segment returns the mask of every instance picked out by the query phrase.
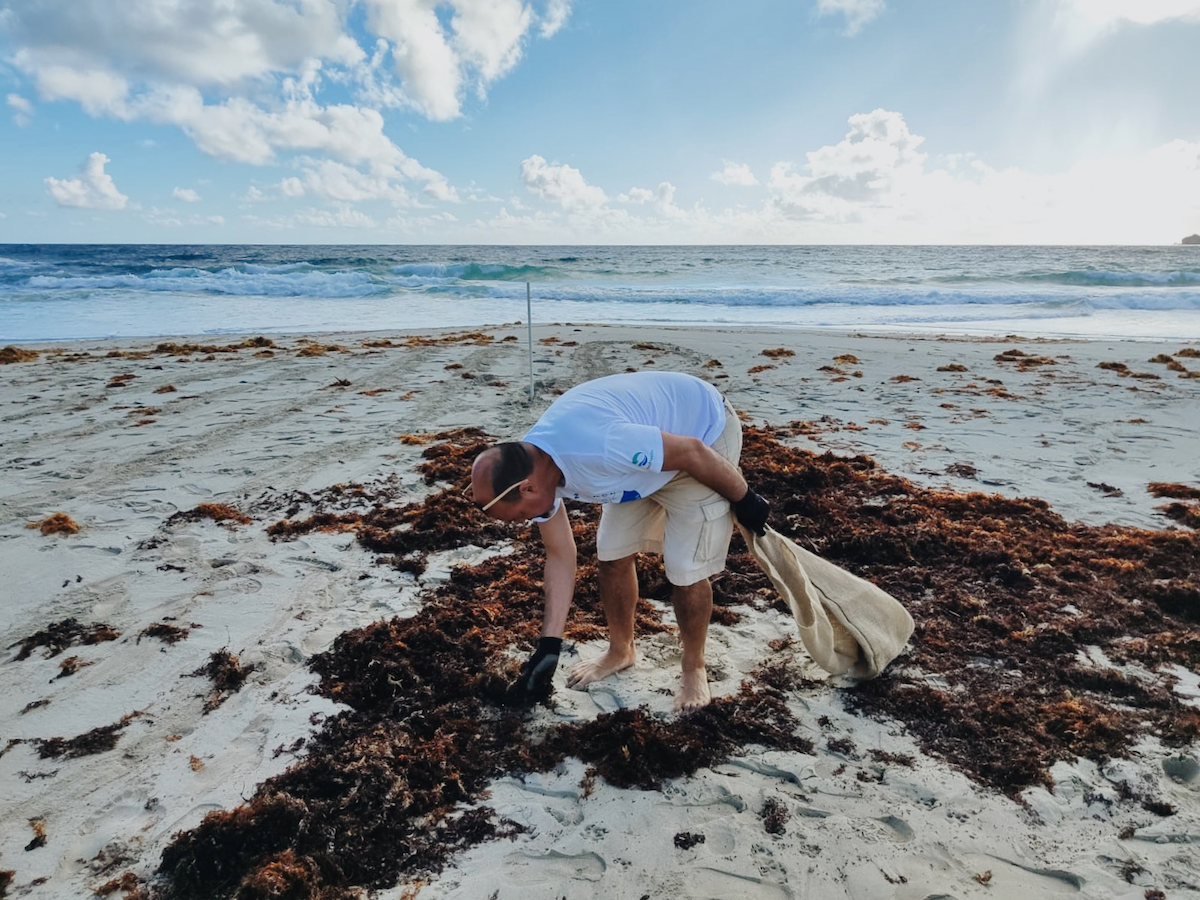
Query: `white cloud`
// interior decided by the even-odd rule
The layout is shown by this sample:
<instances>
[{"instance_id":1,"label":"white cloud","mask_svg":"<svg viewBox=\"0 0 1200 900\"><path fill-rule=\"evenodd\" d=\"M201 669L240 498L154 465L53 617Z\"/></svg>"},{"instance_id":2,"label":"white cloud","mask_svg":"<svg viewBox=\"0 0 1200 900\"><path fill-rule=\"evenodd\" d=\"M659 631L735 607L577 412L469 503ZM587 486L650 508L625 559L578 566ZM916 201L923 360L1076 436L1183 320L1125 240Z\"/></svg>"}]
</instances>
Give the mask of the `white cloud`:
<instances>
[{"instance_id":1,"label":"white cloud","mask_svg":"<svg viewBox=\"0 0 1200 900\"><path fill-rule=\"evenodd\" d=\"M850 129L844 141L806 153L806 171L794 173L792 162L778 162L772 169L769 187L773 196L764 212L808 228L824 239L917 243L991 242L1006 243L1143 243L1176 240L1200 217L1200 142L1175 141L1143 154L1096 158L1080 162L1065 171L1043 174L994 168L977 159L947 158L932 162L919 148L925 139L911 132L900 113L877 110L850 118Z\"/></svg>"},{"instance_id":2,"label":"white cloud","mask_svg":"<svg viewBox=\"0 0 1200 900\"><path fill-rule=\"evenodd\" d=\"M327 160L310 162L303 178L285 179L284 193L289 196L309 196L350 203L381 199L388 200L403 207L411 203L411 197L402 185L397 184L384 172L363 172L353 167Z\"/></svg>"},{"instance_id":3,"label":"white cloud","mask_svg":"<svg viewBox=\"0 0 1200 900\"><path fill-rule=\"evenodd\" d=\"M1077 26L1096 31L1111 29L1125 23L1140 25L1148 25L1175 20L1200 22L1200 0L1052 0L1061 14Z\"/></svg>"},{"instance_id":4,"label":"white cloud","mask_svg":"<svg viewBox=\"0 0 1200 900\"><path fill-rule=\"evenodd\" d=\"M781 162L772 167L769 183L778 206L788 215L837 218L861 212L863 205L891 203L895 190L920 172L926 158L917 149L924 139L911 133L900 113L878 109L849 117L849 131L841 142L806 153L809 174L793 174L791 163Z\"/></svg>"},{"instance_id":5,"label":"white cloud","mask_svg":"<svg viewBox=\"0 0 1200 900\"><path fill-rule=\"evenodd\" d=\"M175 187L171 195L176 199L181 201L190 203L199 202L201 199L200 195L193 189L187 188Z\"/></svg>"},{"instance_id":6,"label":"white cloud","mask_svg":"<svg viewBox=\"0 0 1200 900\"><path fill-rule=\"evenodd\" d=\"M819 16L836 15L844 15L846 20L845 36L854 36L866 25L882 13L885 7L884 0L817 0L817 11Z\"/></svg>"},{"instance_id":7,"label":"white cloud","mask_svg":"<svg viewBox=\"0 0 1200 900\"><path fill-rule=\"evenodd\" d=\"M459 60L450 45L436 13L436 4L425 0L367 0L371 25L375 32L391 42L395 68L401 79L401 93L408 103L427 117L436 121L453 119L460 114L459 99L462 82Z\"/></svg>"},{"instance_id":8,"label":"white cloud","mask_svg":"<svg viewBox=\"0 0 1200 900\"><path fill-rule=\"evenodd\" d=\"M710 177L720 183L733 186L754 186L758 184L758 180L746 164L739 164L726 161L722 170L712 173Z\"/></svg>"},{"instance_id":9,"label":"white cloud","mask_svg":"<svg viewBox=\"0 0 1200 900\"><path fill-rule=\"evenodd\" d=\"M549 165L545 159L538 154L521 161L520 177L527 189L542 199L556 203L567 211L596 209L607 204L606 194L601 188L588 184L579 170L567 165Z\"/></svg>"},{"instance_id":10,"label":"white cloud","mask_svg":"<svg viewBox=\"0 0 1200 900\"><path fill-rule=\"evenodd\" d=\"M265 77L274 72L299 70L308 59L321 58L349 66L364 57L360 47L343 31L344 4L333 0L228 0L216 4L208 0L131 0L117 4L102 0L42 0L10 6L5 25L15 44L36 53L36 70L55 66L80 72L105 71L151 82L178 83L226 88ZM29 71L30 59L17 65Z\"/></svg>"},{"instance_id":11,"label":"white cloud","mask_svg":"<svg viewBox=\"0 0 1200 900\"><path fill-rule=\"evenodd\" d=\"M286 219L276 220L275 225L283 227L310 226L324 228L372 229L377 227L377 223L372 217L343 204L331 209L306 209Z\"/></svg>"},{"instance_id":12,"label":"white cloud","mask_svg":"<svg viewBox=\"0 0 1200 900\"><path fill-rule=\"evenodd\" d=\"M547 0L545 12L540 17L539 35L543 38L550 38L564 26L570 14L571 8L571 0Z\"/></svg>"},{"instance_id":13,"label":"white cloud","mask_svg":"<svg viewBox=\"0 0 1200 900\"><path fill-rule=\"evenodd\" d=\"M491 218L462 224L452 233L454 240L605 243L1073 243L1122 244L1172 242L1195 231L1200 218L1200 141L1172 141L1149 152L1091 158L1060 171L1036 174L1014 168L1000 169L970 155L935 156L899 112L879 109L851 116L843 140L798 154L799 162L783 160L774 165L764 185L769 197L760 207L706 208L702 202L680 208L673 183L663 182L655 189L635 186L613 197L621 206L608 203L603 187L589 183L581 171L534 156L522 163L522 181L541 206L532 211L509 202Z\"/></svg>"},{"instance_id":14,"label":"white cloud","mask_svg":"<svg viewBox=\"0 0 1200 900\"><path fill-rule=\"evenodd\" d=\"M649 202L654 199L654 193L648 189L637 187L633 187L626 193L622 193L618 195L618 199L622 202L640 205Z\"/></svg>"},{"instance_id":15,"label":"white cloud","mask_svg":"<svg viewBox=\"0 0 1200 900\"><path fill-rule=\"evenodd\" d=\"M90 116L117 115L129 91L129 85L126 79L99 64L64 65L53 61L56 53L22 48L13 57L18 67L33 75L42 98L46 100L72 100L79 103Z\"/></svg>"},{"instance_id":16,"label":"white cloud","mask_svg":"<svg viewBox=\"0 0 1200 900\"><path fill-rule=\"evenodd\" d=\"M31 79L43 100L76 102L91 116L176 125L201 151L216 158L257 165L274 164L287 154L319 155L360 169L358 180L391 181L381 194L399 196L398 182L417 182L420 196L440 202L458 202L457 192L440 173L409 158L386 134L379 106L406 106L437 122L460 117L467 96L485 97L489 88L517 65L533 32L548 38L563 27L570 13L570 0L226 0L132 0L117 4L101 0L41 0L37 3L6 4L0 13L11 64ZM353 102L321 102L326 83L346 87L358 98ZM366 26L373 43L369 55L350 33L349 18ZM18 118L28 115L24 99L14 94L8 99Z\"/></svg>"},{"instance_id":17,"label":"white cloud","mask_svg":"<svg viewBox=\"0 0 1200 900\"><path fill-rule=\"evenodd\" d=\"M562 28L570 11L567 0L549 0L545 14L540 19L520 0L364 0L371 29L389 43L395 71L401 81L396 89L373 81L382 70L383 54L380 47L362 70L374 97L382 101L409 105L434 121L445 121L460 117L463 95L470 86L483 99L492 83L508 74L521 58L527 36L535 24L540 22L540 36L549 37Z\"/></svg>"},{"instance_id":18,"label":"white cloud","mask_svg":"<svg viewBox=\"0 0 1200 900\"><path fill-rule=\"evenodd\" d=\"M180 228L184 227L205 228L225 225L225 217L221 215L200 215L196 214L180 217L172 210L156 208L150 208L143 213L143 220L156 227L171 228Z\"/></svg>"},{"instance_id":19,"label":"white cloud","mask_svg":"<svg viewBox=\"0 0 1200 900\"><path fill-rule=\"evenodd\" d=\"M451 23L455 36L454 45L462 62L477 71L480 77L479 87L481 95L490 83L508 74L520 59L522 51L522 40L534 21L530 10L519 0L456 0Z\"/></svg>"},{"instance_id":20,"label":"white cloud","mask_svg":"<svg viewBox=\"0 0 1200 900\"><path fill-rule=\"evenodd\" d=\"M20 95L15 93L8 93L6 100L8 106L14 110L13 120L20 128L28 125L31 120L33 112L33 106L27 99Z\"/></svg>"},{"instance_id":21,"label":"white cloud","mask_svg":"<svg viewBox=\"0 0 1200 900\"><path fill-rule=\"evenodd\" d=\"M658 212L668 212L678 210L674 205L675 185L669 182L661 182L655 190L637 187L633 187L626 193L619 194L618 198L621 202L636 205L652 204Z\"/></svg>"},{"instance_id":22,"label":"white cloud","mask_svg":"<svg viewBox=\"0 0 1200 900\"><path fill-rule=\"evenodd\" d=\"M113 180L103 169L110 160L105 154L93 151L83 165L80 177L67 179L48 177L44 179L48 192L59 206L96 209L124 209L129 199L117 189Z\"/></svg>"}]
</instances>

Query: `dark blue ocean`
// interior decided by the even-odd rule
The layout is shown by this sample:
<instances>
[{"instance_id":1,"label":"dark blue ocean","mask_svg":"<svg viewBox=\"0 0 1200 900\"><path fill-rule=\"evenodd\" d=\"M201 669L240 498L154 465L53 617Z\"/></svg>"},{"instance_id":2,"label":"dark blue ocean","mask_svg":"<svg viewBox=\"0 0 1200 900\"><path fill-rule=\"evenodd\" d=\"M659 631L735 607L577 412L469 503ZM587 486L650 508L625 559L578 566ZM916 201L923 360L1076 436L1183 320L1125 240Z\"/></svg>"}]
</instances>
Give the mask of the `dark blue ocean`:
<instances>
[{"instance_id":1,"label":"dark blue ocean","mask_svg":"<svg viewBox=\"0 0 1200 900\"><path fill-rule=\"evenodd\" d=\"M421 330L523 321L526 315L526 281L531 285L534 321L793 327L959 334L1200 340L1200 246L1106 247L694 246L326 246L0 245L0 342L181 335L360 330Z\"/></svg>"}]
</instances>

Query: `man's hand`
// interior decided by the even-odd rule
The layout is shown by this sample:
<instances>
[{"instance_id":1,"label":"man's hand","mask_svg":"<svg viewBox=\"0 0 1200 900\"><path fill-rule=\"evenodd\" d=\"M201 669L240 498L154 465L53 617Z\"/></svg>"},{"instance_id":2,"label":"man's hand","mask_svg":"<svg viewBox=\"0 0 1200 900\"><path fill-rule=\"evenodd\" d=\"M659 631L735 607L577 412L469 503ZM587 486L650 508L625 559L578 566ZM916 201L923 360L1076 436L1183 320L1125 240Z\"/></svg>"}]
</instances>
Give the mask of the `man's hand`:
<instances>
[{"instance_id":1,"label":"man's hand","mask_svg":"<svg viewBox=\"0 0 1200 900\"><path fill-rule=\"evenodd\" d=\"M769 503L752 489L747 487L746 494L739 500L731 504L738 522L748 530L760 536L765 534L766 524L770 509Z\"/></svg>"},{"instance_id":2,"label":"man's hand","mask_svg":"<svg viewBox=\"0 0 1200 900\"><path fill-rule=\"evenodd\" d=\"M509 687L506 694L507 702L511 705L530 705L549 697L552 692L552 679L557 667L561 650L562 638L541 637L535 652L523 665L516 680Z\"/></svg>"}]
</instances>

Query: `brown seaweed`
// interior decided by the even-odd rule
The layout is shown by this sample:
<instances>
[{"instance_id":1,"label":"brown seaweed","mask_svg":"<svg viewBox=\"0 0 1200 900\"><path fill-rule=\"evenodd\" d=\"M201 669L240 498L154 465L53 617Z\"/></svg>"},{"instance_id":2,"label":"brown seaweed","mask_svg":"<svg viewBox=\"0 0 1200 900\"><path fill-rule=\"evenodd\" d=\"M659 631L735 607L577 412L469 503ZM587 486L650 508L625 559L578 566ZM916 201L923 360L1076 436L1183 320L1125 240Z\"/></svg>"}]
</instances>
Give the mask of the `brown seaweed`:
<instances>
[{"instance_id":1,"label":"brown seaweed","mask_svg":"<svg viewBox=\"0 0 1200 900\"><path fill-rule=\"evenodd\" d=\"M455 570L418 613L347 632L311 661L323 693L347 709L324 721L292 768L262 784L249 802L233 810L210 813L198 827L177 836L161 858L162 895L167 898L281 896L341 898L437 872L455 852L474 843L520 832L486 807L470 807L496 776L548 771L570 756L586 762L585 793L599 776L614 785L650 789L726 759L751 744L811 754L813 745L799 736L787 697L810 688L793 663L794 644L784 640L733 696L720 698L694 715L663 719L637 708L530 731L525 716L502 705L505 686L537 639L542 558L527 526L494 524L460 494L473 456L487 441L478 431L462 430L425 449L421 470L437 489L422 502L397 504L398 488L388 480L275 501L313 514L271 526L279 537L319 528L351 529L366 547L409 556L458 545L514 541L514 553ZM1175 747L1192 743L1200 732L1200 713L1182 703L1166 679L1153 683L1078 661L1077 648L1096 644L1119 666L1200 665L1200 633L1196 626L1200 540L1195 533L1070 524L1039 500L925 489L881 471L871 459L812 454L779 441L794 429L746 429L743 462L750 483L772 501L775 527L899 597L918 622L910 647L883 676L846 692L852 710L901 723L922 747L980 782L1014 796L1029 785L1050 784L1049 768L1057 759L1121 757L1147 732ZM603 635L594 564L595 510L570 512L581 562L569 642ZM714 586L720 609L785 610L739 541ZM638 560L643 597L665 601L670 589L656 564ZM665 630L654 605L641 601L636 620L639 635ZM911 765L905 756L869 750L875 764Z\"/></svg>"},{"instance_id":2,"label":"brown seaweed","mask_svg":"<svg viewBox=\"0 0 1200 900\"><path fill-rule=\"evenodd\" d=\"M59 663L60 672L56 679L59 679L73 675L82 668L95 664L93 661L86 661L77 656L71 656Z\"/></svg>"},{"instance_id":3,"label":"brown seaweed","mask_svg":"<svg viewBox=\"0 0 1200 900\"><path fill-rule=\"evenodd\" d=\"M20 648L16 660L23 660L28 658L37 647L46 647L44 658L53 658L71 647L81 645L92 645L117 639L121 634L107 624L95 623L85 626L73 617L52 624L46 628L19 641Z\"/></svg>"},{"instance_id":4,"label":"brown seaweed","mask_svg":"<svg viewBox=\"0 0 1200 900\"><path fill-rule=\"evenodd\" d=\"M786 833L786 824L790 818L790 814L785 805L777 798L769 796L764 803L760 816L763 821L764 829L767 833L775 835L782 835Z\"/></svg>"},{"instance_id":5,"label":"brown seaweed","mask_svg":"<svg viewBox=\"0 0 1200 900\"><path fill-rule=\"evenodd\" d=\"M205 503L199 505L191 510L181 511L174 514L167 519L166 524L171 525L181 522L194 522L206 519L220 523L250 524L253 520L231 505L222 503Z\"/></svg>"},{"instance_id":6,"label":"brown seaweed","mask_svg":"<svg viewBox=\"0 0 1200 900\"><path fill-rule=\"evenodd\" d=\"M1038 367L1049 365L1056 365L1056 361L1049 357L1028 354L1018 349L1010 349L993 356L994 361L1002 363L1015 363L1018 371L1025 372Z\"/></svg>"},{"instance_id":7,"label":"brown seaweed","mask_svg":"<svg viewBox=\"0 0 1200 900\"><path fill-rule=\"evenodd\" d=\"M119 890L123 892L123 900L149 900L149 894L144 885L135 873L131 871L126 871L122 875L107 882L96 888L94 892L97 896L110 896ZM271 895L281 899L287 895L282 894Z\"/></svg>"},{"instance_id":8,"label":"brown seaweed","mask_svg":"<svg viewBox=\"0 0 1200 900\"><path fill-rule=\"evenodd\" d=\"M228 698L239 691L248 677L256 668L253 664L241 665L237 656L233 655L224 647L211 654L207 664L190 673L190 677L206 676L212 680L212 688L203 705L203 713L207 714L217 708Z\"/></svg>"},{"instance_id":9,"label":"brown seaweed","mask_svg":"<svg viewBox=\"0 0 1200 900\"><path fill-rule=\"evenodd\" d=\"M46 845L47 841L46 823L45 819L41 817L29 819L29 824L34 834L33 839L23 848L28 852Z\"/></svg>"},{"instance_id":10,"label":"brown seaweed","mask_svg":"<svg viewBox=\"0 0 1200 900\"><path fill-rule=\"evenodd\" d=\"M1200 503L1194 503L1190 504L1177 502L1157 507L1165 516L1186 526L1193 529L1200 529Z\"/></svg>"},{"instance_id":11,"label":"brown seaweed","mask_svg":"<svg viewBox=\"0 0 1200 900\"><path fill-rule=\"evenodd\" d=\"M140 711L125 715L117 722L110 725L99 727L73 738L62 738L32 739L40 758L69 759L92 755L113 749L119 741L122 732L134 718L141 716Z\"/></svg>"},{"instance_id":12,"label":"brown seaweed","mask_svg":"<svg viewBox=\"0 0 1200 900\"><path fill-rule=\"evenodd\" d=\"M32 361L37 359L40 354L36 351L16 347L12 345L7 345L0 349L0 364L9 364Z\"/></svg>"},{"instance_id":13,"label":"brown seaweed","mask_svg":"<svg viewBox=\"0 0 1200 900\"><path fill-rule=\"evenodd\" d=\"M1200 488L1182 484L1159 482L1151 482L1147 489L1153 496L1161 498L1200 500Z\"/></svg>"},{"instance_id":14,"label":"brown seaweed","mask_svg":"<svg viewBox=\"0 0 1200 900\"><path fill-rule=\"evenodd\" d=\"M155 352L162 354L181 356L193 354L233 353L243 349L251 349L272 348L276 346L272 340L262 336L246 339L236 344L221 345L166 342L156 345Z\"/></svg>"},{"instance_id":15,"label":"brown seaweed","mask_svg":"<svg viewBox=\"0 0 1200 900\"><path fill-rule=\"evenodd\" d=\"M901 720L927 751L942 757L983 783L1013 794L1034 783L1049 784L1048 769L1056 760L1084 756L1098 760L1125 754L1139 736L1151 731L1173 745L1190 743L1200 732L1200 716L1162 683L1145 686L1126 678L1100 677L1077 661L1076 649L1095 643L1119 663L1137 663L1152 669L1166 661L1193 667L1200 661L1200 636L1184 610L1200 606L1200 541L1192 534L1066 523L1039 500L928 490L879 471L870 459L823 457L773 444L765 432L748 432L744 462L750 482L774 503L774 516L786 533L810 536L818 554L879 584L903 602L918 621L910 650L882 678L862 684L848 696L856 709ZM946 691L928 685L924 674L936 674L948 683Z\"/></svg>"},{"instance_id":16,"label":"brown seaweed","mask_svg":"<svg viewBox=\"0 0 1200 900\"><path fill-rule=\"evenodd\" d=\"M180 642L188 637L192 629L173 625L167 622L157 622L148 626L139 633L136 642L140 644L142 637L155 638L169 645Z\"/></svg>"},{"instance_id":17,"label":"brown seaweed","mask_svg":"<svg viewBox=\"0 0 1200 900\"><path fill-rule=\"evenodd\" d=\"M46 518L37 522L27 524L27 529L38 529L42 535L61 534L76 534L80 531L80 527L70 516L62 512L55 512Z\"/></svg>"}]
</instances>

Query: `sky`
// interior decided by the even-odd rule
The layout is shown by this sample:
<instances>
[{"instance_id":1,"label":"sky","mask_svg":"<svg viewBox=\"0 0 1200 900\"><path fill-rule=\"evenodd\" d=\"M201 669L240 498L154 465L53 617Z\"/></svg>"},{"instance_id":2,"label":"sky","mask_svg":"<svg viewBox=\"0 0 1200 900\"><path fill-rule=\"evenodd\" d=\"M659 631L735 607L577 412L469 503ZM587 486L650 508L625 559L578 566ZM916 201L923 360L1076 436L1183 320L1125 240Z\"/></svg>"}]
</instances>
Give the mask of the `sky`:
<instances>
[{"instance_id":1,"label":"sky","mask_svg":"<svg viewBox=\"0 0 1200 900\"><path fill-rule=\"evenodd\" d=\"M0 242L542 244L1165 244L1200 230L1200 0L652 0L9 0L0 4Z\"/></svg>"}]
</instances>

